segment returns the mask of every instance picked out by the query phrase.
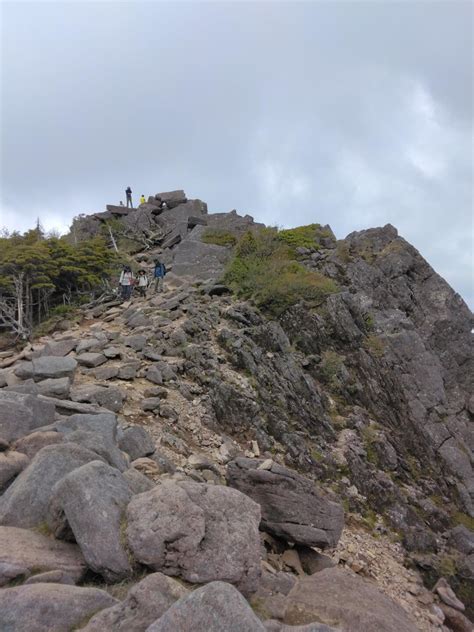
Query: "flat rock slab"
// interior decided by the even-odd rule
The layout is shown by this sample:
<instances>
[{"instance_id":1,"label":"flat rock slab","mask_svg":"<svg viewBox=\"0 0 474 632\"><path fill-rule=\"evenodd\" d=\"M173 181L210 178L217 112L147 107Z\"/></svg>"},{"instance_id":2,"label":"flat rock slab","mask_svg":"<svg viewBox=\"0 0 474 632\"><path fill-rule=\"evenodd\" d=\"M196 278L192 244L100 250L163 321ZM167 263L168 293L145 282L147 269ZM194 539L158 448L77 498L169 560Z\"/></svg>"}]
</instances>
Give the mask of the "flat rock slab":
<instances>
[{"instance_id":1,"label":"flat rock slab","mask_svg":"<svg viewBox=\"0 0 474 632\"><path fill-rule=\"evenodd\" d=\"M228 464L227 471L228 484L246 494L261 506L262 516L261 529L293 543L312 547L316 546L323 548L336 545L341 535L344 524L344 514L342 506L323 497L311 480L273 462L269 464L262 460L239 457Z\"/></svg>"},{"instance_id":2,"label":"flat rock slab","mask_svg":"<svg viewBox=\"0 0 474 632\"><path fill-rule=\"evenodd\" d=\"M33 360L30 362L26 362L19 365L15 372L16 375L22 379L27 379L32 378L35 382L50 378L59 378L68 377L72 378L77 367L77 363L75 359L71 357L49 356L42 356Z\"/></svg>"},{"instance_id":3,"label":"flat rock slab","mask_svg":"<svg viewBox=\"0 0 474 632\"><path fill-rule=\"evenodd\" d=\"M194 591L173 604L158 621L147 628L146 632L244 632L265 632L265 628L242 595L232 585L216 580Z\"/></svg>"},{"instance_id":4,"label":"flat rock slab","mask_svg":"<svg viewBox=\"0 0 474 632\"><path fill-rule=\"evenodd\" d=\"M105 363L108 359L104 354L100 353L87 352L77 356L77 362L82 366L89 368L94 368L99 366Z\"/></svg>"},{"instance_id":5,"label":"flat rock slab","mask_svg":"<svg viewBox=\"0 0 474 632\"><path fill-rule=\"evenodd\" d=\"M77 344L79 343L79 339L72 338L56 341L52 341L47 343L44 349L40 354L41 356L46 355L63 357L67 355L76 348Z\"/></svg>"},{"instance_id":6,"label":"flat rock slab","mask_svg":"<svg viewBox=\"0 0 474 632\"><path fill-rule=\"evenodd\" d=\"M37 383L38 392L42 395L62 399L68 399L71 385L71 380L67 377L62 378L48 378Z\"/></svg>"},{"instance_id":7,"label":"flat rock slab","mask_svg":"<svg viewBox=\"0 0 474 632\"><path fill-rule=\"evenodd\" d=\"M66 574L76 583L82 578L86 570L86 564L78 545L61 542L36 532L14 527L0 527L0 587L19 577L27 578L33 574L41 573L49 571L59 571Z\"/></svg>"},{"instance_id":8,"label":"flat rock slab","mask_svg":"<svg viewBox=\"0 0 474 632\"><path fill-rule=\"evenodd\" d=\"M142 632L165 613L177 600L187 595L189 591L179 582L160 573L153 573L138 583L130 589L125 600L119 604L101 611L95 615L81 632Z\"/></svg>"},{"instance_id":9,"label":"flat rock slab","mask_svg":"<svg viewBox=\"0 0 474 632\"><path fill-rule=\"evenodd\" d=\"M0 525L26 527L34 527L45 522L48 515L48 509L54 485L71 471L90 461L99 459L97 454L81 446L70 443L45 446L39 451L28 466L15 480L0 498Z\"/></svg>"},{"instance_id":10,"label":"flat rock slab","mask_svg":"<svg viewBox=\"0 0 474 632\"><path fill-rule=\"evenodd\" d=\"M186 482L166 482L147 492L135 496L127 507L127 537L129 546L136 560L155 570L164 572L169 575L179 576L192 583L203 583L222 578L234 584L244 593L250 593L256 590L260 573L261 554L258 527L260 520L260 511L258 505L238 491L226 487Z\"/></svg>"},{"instance_id":11,"label":"flat rock slab","mask_svg":"<svg viewBox=\"0 0 474 632\"><path fill-rule=\"evenodd\" d=\"M62 531L64 516L83 554L89 568L102 575L109 581L118 581L130 575L131 569L126 551L122 543L121 532L122 518L131 496L130 486L125 478L115 469L99 461L94 461L76 469L68 474L55 486L51 502L50 524L55 532L57 527Z\"/></svg>"},{"instance_id":12,"label":"flat rock slab","mask_svg":"<svg viewBox=\"0 0 474 632\"><path fill-rule=\"evenodd\" d=\"M10 442L31 433L35 429L53 423L55 418L55 407L52 403L40 400L36 396L11 392L0 391L0 437L7 442Z\"/></svg>"},{"instance_id":13,"label":"flat rock slab","mask_svg":"<svg viewBox=\"0 0 474 632\"><path fill-rule=\"evenodd\" d=\"M339 568L330 568L300 580L288 596L285 614L283 622L290 625L298 625L318 622L353 632L417 632L417 627L409 618L403 608L378 590L375 585L346 570Z\"/></svg>"},{"instance_id":14,"label":"flat rock slab","mask_svg":"<svg viewBox=\"0 0 474 632\"><path fill-rule=\"evenodd\" d=\"M0 630L7 632L71 632L98 611L116 604L117 600L104 591L92 588L85 588L67 585L46 583L34 584L0 590Z\"/></svg>"}]
</instances>

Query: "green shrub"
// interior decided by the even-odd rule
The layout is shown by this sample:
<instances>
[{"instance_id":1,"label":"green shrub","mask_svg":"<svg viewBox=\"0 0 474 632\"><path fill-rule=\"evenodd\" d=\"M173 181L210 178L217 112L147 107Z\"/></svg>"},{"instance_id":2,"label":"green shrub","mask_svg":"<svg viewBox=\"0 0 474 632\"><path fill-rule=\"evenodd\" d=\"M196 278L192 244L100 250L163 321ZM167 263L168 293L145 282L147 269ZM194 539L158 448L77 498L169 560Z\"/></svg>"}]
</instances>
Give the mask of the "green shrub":
<instances>
[{"instance_id":1,"label":"green shrub","mask_svg":"<svg viewBox=\"0 0 474 632\"><path fill-rule=\"evenodd\" d=\"M331 385L337 377L338 373L342 367L344 362L344 358L335 352L330 350L323 352L322 357L320 368L320 374L323 381Z\"/></svg>"},{"instance_id":2,"label":"green shrub","mask_svg":"<svg viewBox=\"0 0 474 632\"><path fill-rule=\"evenodd\" d=\"M375 335L369 335L364 341L364 346L374 357L380 358L384 355L385 351L386 344L384 340L379 337Z\"/></svg>"},{"instance_id":3,"label":"green shrub","mask_svg":"<svg viewBox=\"0 0 474 632\"><path fill-rule=\"evenodd\" d=\"M221 246L229 246L233 247L237 243L237 239L235 235L228 231L217 229L208 228L204 233L201 238L204 243L213 244Z\"/></svg>"},{"instance_id":4,"label":"green shrub","mask_svg":"<svg viewBox=\"0 0 474 632\"><path fill-rule=\"evenodd\" d=\"M319 249L319 239L332 236L331 232L327 229L322 229L320 224L309 224L311 225L302 226L290 229L284 229L279 231L278 238L293 249L300 247L315 249Z\"/></svg>"},{"instance_id":5,"label":"green shrub","mask_svg":"<svg viewBox=\"0 0 474 632\"><path fill-rule=\"evenodd\" d=\"M248 232L241 238L236 247L234 256L226 271L225 280L239 297L254 300L257 306L275 316L282 314L286 309L303 299L314 306L320 304L330 294L337 291L337 285L330 279L317 272L309 270L294 260L291 248L279 238L278 232L271 228L266 228L254 233Z\"/></svg>"}]
</instances>

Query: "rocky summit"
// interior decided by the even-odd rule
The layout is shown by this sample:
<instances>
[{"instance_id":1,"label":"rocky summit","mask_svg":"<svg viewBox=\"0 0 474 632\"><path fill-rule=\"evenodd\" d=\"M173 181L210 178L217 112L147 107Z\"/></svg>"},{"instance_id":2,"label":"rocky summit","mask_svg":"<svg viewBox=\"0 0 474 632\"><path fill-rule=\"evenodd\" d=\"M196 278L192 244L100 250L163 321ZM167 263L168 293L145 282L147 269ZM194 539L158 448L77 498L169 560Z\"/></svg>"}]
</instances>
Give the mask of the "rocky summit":
<instances>
[{"instance_id":1,"label":"rocky summit","mask_svg":"<svg viewBox=\"0 0 474 632\"><path fill-rule=\"evenodd\" d=\"M143 268L151 275L156 258L168 268L162 293L150 286L145 297L135 293L125 302L108 290L17 352L1 353L0 371L0 630L11 632L69 632L73 630L120 632L369 632L472 632L474 611L474 527L472 314L463 301L392 225L356 232L338 241L328 226L313 225L287 230L270 229L235 211L209 214L207 205L180 190L155 194L135 210L108 204L106 211L76 218L70 232L80 242L104 233L134 271Z\"/></svg>"}]
</instances>

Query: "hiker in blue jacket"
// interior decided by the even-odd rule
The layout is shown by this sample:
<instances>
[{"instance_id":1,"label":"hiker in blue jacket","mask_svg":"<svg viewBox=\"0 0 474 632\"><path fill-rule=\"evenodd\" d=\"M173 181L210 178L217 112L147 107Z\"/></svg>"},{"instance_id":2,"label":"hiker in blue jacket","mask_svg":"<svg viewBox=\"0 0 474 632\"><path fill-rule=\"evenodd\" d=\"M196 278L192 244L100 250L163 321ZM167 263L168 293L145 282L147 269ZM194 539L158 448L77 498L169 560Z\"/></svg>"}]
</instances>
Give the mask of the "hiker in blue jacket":
<instances>
[{"instance_id":1,"label":"hiker in blue jacket","mask_svg":"<svg viewBox=\"0 0 474 632\"><path fill-rule=\"evenodd\" d=\"M164 288L164 278L167 272L166 266L157 259L153 262L155 263L154 273L155 283L155 287L154 285L155 292L162 292Z\"/></svg>"}]
</instances>

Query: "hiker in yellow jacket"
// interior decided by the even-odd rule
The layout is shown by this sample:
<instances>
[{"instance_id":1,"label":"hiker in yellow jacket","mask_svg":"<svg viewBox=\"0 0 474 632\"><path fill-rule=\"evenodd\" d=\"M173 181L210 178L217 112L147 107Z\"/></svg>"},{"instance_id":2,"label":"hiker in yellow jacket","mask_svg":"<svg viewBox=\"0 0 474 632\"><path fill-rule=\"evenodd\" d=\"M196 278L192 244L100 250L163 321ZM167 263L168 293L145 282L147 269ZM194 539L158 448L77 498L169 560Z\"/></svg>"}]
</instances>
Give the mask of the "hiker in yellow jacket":
<instances>
[{"instance_id":1,"label":"hiker in yellow jacket","mask_svg":"<svg viewBox=\"0 0 474 632\"><path fill-rule=\"evenodd\" d=\"M142 204L146 203L146 200L144 195L142 194L140 198L140 204Z\"/></svg>"}]
</instances>

